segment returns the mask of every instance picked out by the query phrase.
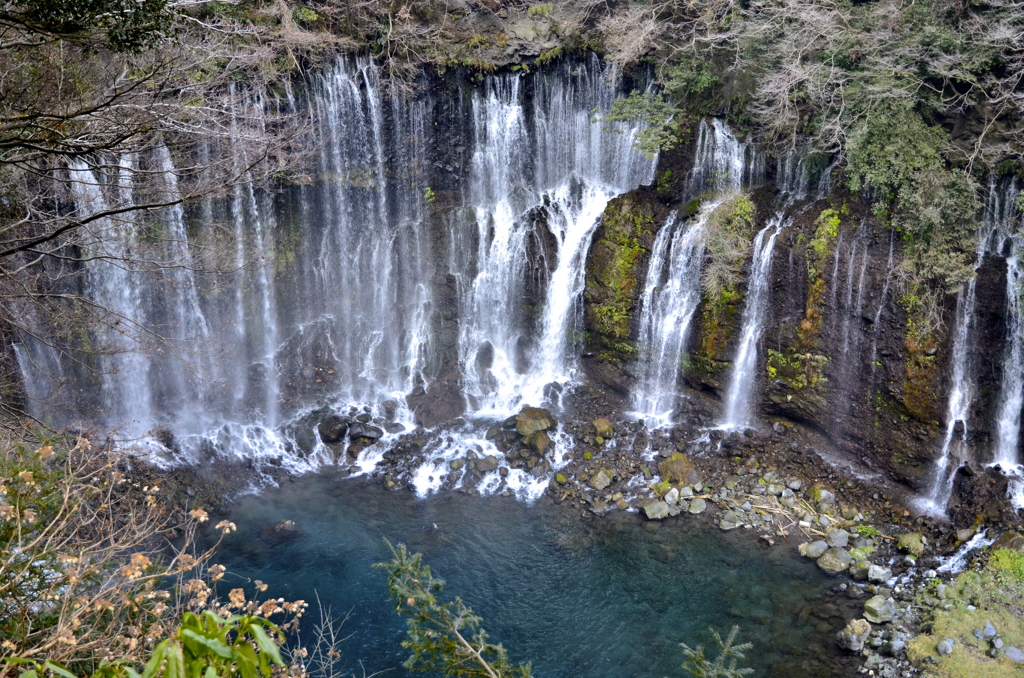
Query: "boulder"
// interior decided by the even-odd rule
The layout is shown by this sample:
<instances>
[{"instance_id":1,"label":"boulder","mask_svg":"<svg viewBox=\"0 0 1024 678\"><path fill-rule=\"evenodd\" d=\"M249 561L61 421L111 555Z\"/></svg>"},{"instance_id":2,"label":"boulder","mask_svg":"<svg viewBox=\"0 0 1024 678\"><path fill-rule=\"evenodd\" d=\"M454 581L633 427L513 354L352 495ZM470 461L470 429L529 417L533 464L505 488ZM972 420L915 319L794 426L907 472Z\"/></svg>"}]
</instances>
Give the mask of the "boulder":
<instances>
[{"instance_id":1,"label":"boulder","mask_svg":"<svg viewBox=\"0 0 1024 678\"><path fill-rule=\"evenodd\" d=\"M844 629L837 634L837 641L840 647L855 653L859 653L863 650L865 643L871 632L871 624L865 619L856 619L848 623Z\"/></svg>"},{"instance_id":2,"label":"boulder","mask_svg":"<svg viewBox=\"0 0 1024 678\"><path fill-rule=\"evenodd\" d=\"M686 456L681 453L675 452L670 458L659 461L658 464L659 473L663 481L671 482L679 482L689 485L694 485L700 481L699 477L693 464Z\"/></svg>"},{"instance_id":3,"label":"boulder","mask_svg":"<svg viewBox=\"0 0 1024 678\"><path fill-rule=\"evenodd\" d=\"M517 433L522 436L527 437L534 433L548 430L556 425L556 421L548 410L542 408L538 408L527 406L515 417L515 428Z\"/></svg>"},{"instance_id":4,"label":"boulder","mask_svg":"<svg viewBox=\"0 0 1024 678\"><path fill-rule=\"evenodd\" d=\"M497 456L488 455L484 457L476 462L476 469L483 473L487 473L492 472L498 468L499 464L499 460Z\"/></svg>"},{"instance_id":5,"label":"boulder","mask_svg":"<svg viewBox=\"0 0 1024 678\"><path fill-rule=\"evenodd\" d=\"M292 520L284 519L277 523L263 526L261 530L260 536L262 540L271 544L277 544L295 539L303 535L303 533Z\"/></svg>"},{"instance_id":6,"label":"boulder","mask_svg":"<svg viewBox=\"0 0 1024 678\"><path fill-rule=\"evenodd\" d=\"M608 487L612 481L612 476L606 469L601 469L593 475L589 480L587 484L592 488L599 491Z\"/></svg>"},{"instance_id":7,"label":"boulder","mask_svg":"<svg viewBox=\"0 0 1024 678\"><path fill-rule=\"evenodd\" d=\"M1024 536L1017 532L1006 532L997 538L990 548L990 552L1001 549L1008 549L1020 552L1024 552Z\"/></svg>"},{"instance_id":8,"label":"boulder","mask_svg":"<svg viewBox=\"0 0 1024 678\"><path fill-rule=\"evenodd\" d=\"M722 530L727 531L741 527L743 525L744 521L743 515L735 511L727 511L718 525Z\"/></svg>"},{"instance_id":9,"label":"boulder","mask_svg":"<svg viewBox=\"0 0 1024 678\"><path fill-rule=\"evenodd\" d=\"M605 438L611 438L614 432L614 429L610 421L605 418L599 418L592 421L596 431L596 435Z\"/></svg>"},{"instance_id":10,"label":"boulder","mask_svg":"<svg viewBox=\"0 0 1024 678\"><path fill-rule=\"evenodd\" d=\"M950 638L946 638L938 643L936 648L939 655L942 656L947 656L953 653L955 645L954 639Z\"/></svg>"},{"instance_id":11,"label":"boulder","mask_svg":"<svg viewBox=\"0 0 1024 678\"><path fill-rule=\"evenodd\" d=\"M808 542L800 544L798 548L799 551L802 556L815 560L819 558L828 550L829 546L824 540L817 540L819 541Z\"/></svg>"},{"instance_id":12,"label":"boulder","mask_svg":"<svg viewBox=\"0 0 1024 678\"><path fill-rule=\"evenodd\" d=\"M892 577L892 570L889 568L874 564L871 564L868 569L867 576L868 581L872 583L879 584L884 583Z\"/></svg>"},{"instance_id":13,"label":"boulder","mask_svg":"<svg viewBox=\"0 0 1024 678\"><path fill-rule=\"evenodd\" d=\"M1002 650L1003 656L1017 663L1024 664L1024 651L1012 646L1006 647Z\"/></svg>"},{"instance_id":14,"label":"boulder","mask_svg":"<svg viewBox=\"0 0 1024 678\"><path fill-rule=\"evenodd\" d=\"M342 441L348 431L350 423L349 419L338 414L332 413L323 418L318 425L318 430L321 441L328 444L335 443Z\"/></svg>"},{"instance_id":15,"label":"boulder","mask_svg":"<svg viewBox=\"0 0 1024 678\"><path fill-rule=\"evenodd\" d=\"M658 501L649 502L643 506L643 510L648 519L653 520L661 520L669 515L669 506L663 501L658 500Z\"/></svg>"},{"instance_id":16,"label":"boulder","mask_svg":"<svg viewBox=\"0 0 1024 678\"><path fill-rule=\"evenodd\" d=\"M897 543L897 547L901 550L908 553L918 559L925 551L925 541L923 535L919 533L909 533L899 536Z\"/></svg>"},{"instance_id":17,"label":"boulder","mask_svg":"<svg viewBox=\"0 0 1024 678\"><path fill-rule=\"evenodd\" d=\"M702 498L698 497L691 500L690 502L689 509L689 513L694 514L700 514L704 512L707 507L706 500Z\"/></svg>"},{"instance_id":18,"label":"boulder","mask_svg":"<svg viewBox=\"0 0 1024 678\"><path fill-rule=\"evenodd\" d=\"M467 402L457 381L453 380L445 380L431 383L428 389L418 388L406 396L406 401L418 425L427 428L433 428L463 415L467 408Z\"/></svg>"},{"instance_id":19,"label":"boulder","mask_svg":"<svg viewBox=\"0 0 1024 678\"><path fill-rule=\"evenodd\" d=\"M828 548L816 562L820 569L830 573L837 574L846 571L853 562L853 558L849 553L842 549L836 548Z\"/></svg>"},{"instance_id":20,"label":"boulder","mask_svg":"<svg viewBox=\"0 0 1024 678\"><path fill-rule=\"evenodd\" d=\"M679 492L677 488L673 487L666 492L663 498L665 502L671 506L677 504L679 500Z\"/></svg>"},{"instance_id":21,"label":"boulder","mask_svg":"<svg viewBox=\"0 0 1024 678\"><path fill-rule=\"evenodd\" d=\"M539 455L543 455L547 450L551 443L550 438L546 431L537 431L527 436L524 441L531 449Z\"/></svg>"},{"instance_id":22,"label":"boulder","mask_svg":"<svg viewBox=\"0 0 1024 678\"><path fill-rule=\"evenodd\" d=\"M835 501L835 495L831 491L816 485L808 489L807 494L809 499L814 502L821 504L833 504Z\"/></svg>"},{"instance_id":23,"label":"boulder","mask_svg":"<svg viewBox=\"0 0 1024 678\"><path fill-rule=\"evenodd\" d=\"M826 539L827 542L830 547L841 548L846 547L849 543L849 534L847 531L840 529L833 529L828 531Z\"/></svg>"},{"instance_id":24,"label":"boulder","mask_svg":"<svg viewBox=\"0 0 1024 678\"><path fill-rule=\"evenodd\" d=\"M864 607L864 617L873 623L880 624L891 622L896 613L895 604L891 598L886 598L880 595L876 595L866 601Z\"/></svg>"},{"instance_id":25,"label":"boulder","mask_svg":"<svg viewBox=\"0 0 1024 678\"><path fill-rule=\"evenodd\" d=\"M360 438L373 441L380 439L384 435L384 431L379 427L365 423L357 422L351 424L348 428L349 437L353 439Z\"/></svg>"}]
</instances>

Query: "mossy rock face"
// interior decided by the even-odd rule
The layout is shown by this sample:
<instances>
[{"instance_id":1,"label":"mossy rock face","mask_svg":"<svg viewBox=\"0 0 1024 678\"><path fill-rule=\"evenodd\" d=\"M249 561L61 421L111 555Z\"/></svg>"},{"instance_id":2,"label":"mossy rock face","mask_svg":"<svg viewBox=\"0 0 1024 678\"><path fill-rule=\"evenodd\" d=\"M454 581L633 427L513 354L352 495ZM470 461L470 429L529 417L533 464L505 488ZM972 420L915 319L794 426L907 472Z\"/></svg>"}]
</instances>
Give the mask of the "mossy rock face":
<instances>
[{"instance_id":1,"label":"mossy rock face","mask_svg":"<svg viewBox=\"0 0 1024 678\"><path fill-rule=\"evenodd\" d=\"M675 482L691 485L698 483L700 479L697 473L696 468L690 460L684 455L680 453L674 453L671 458L659 461L658 468L662 480L670 483Z\"/></svg>"},{"instance_id":2,"label":"mossy rock face","mask_svg":"<svg viewBox=\"0 0 1024 678\"><path fill-rule=\"evenodd\" d=\"M585 319L591 342L599 356L610 361L632 360L635 356L635 347L632 338L632 326L637 303L642 289L646 262L659 219L658 205L642 192L631 192L609 202L594 237L587 264L585 298Z\"/></svg>"}]
</instances>

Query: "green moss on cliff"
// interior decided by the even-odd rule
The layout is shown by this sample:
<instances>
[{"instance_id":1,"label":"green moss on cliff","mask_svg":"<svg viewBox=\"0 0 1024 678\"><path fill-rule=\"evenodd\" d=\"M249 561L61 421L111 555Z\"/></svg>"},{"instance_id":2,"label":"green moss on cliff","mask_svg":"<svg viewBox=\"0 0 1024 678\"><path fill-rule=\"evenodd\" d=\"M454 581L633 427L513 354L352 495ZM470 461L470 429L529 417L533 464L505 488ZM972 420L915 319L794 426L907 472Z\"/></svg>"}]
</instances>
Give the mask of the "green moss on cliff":
<instances>
[{"instance_id":1,"label":"green moss on cliff","mask_svg":"<svg viewBox=\"0 0 1024 678\"><path fill-rule=\"evenodd\" d=\"M591 252L588 269L586 297L588 302L587 313L588 327L602 357L611 360L621 360L634 357L635 350L630 342L633 314L640 284L636 267L648 252L643 243L653 235L655 220L653 207L635 196L627 195L611 202L606 209Z\"/></svg>"},{"instance_id":2,"label":"green moss on cliff","mask_svg":"<svg viewBox=\"0 0 1024 678\"><path fill-rule=\"evenodd\" d=\"M714 210L707 220L706 263L702 282L703 290L699 350L691 357L690 366L697 375L706 381L714 383L725 358L725 350L735 328L735 321L743 296L741 285L742 270L750 255L751 242L754 234L756 209L748 195L738 193L722 201Z\"/></svg>"}]
</instances>

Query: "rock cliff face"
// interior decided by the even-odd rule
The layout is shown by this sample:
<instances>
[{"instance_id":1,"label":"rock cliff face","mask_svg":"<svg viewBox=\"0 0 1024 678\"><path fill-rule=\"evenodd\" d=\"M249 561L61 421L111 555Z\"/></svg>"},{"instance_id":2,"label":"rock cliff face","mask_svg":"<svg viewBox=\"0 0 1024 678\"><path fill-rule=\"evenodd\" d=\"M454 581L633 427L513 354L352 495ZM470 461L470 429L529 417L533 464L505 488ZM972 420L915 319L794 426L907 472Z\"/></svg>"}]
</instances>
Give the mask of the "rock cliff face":
<instances>
[{"instance_id":1,"label":"rock cliff face","mask_svg":"<svg viewBox=\"0 0 1024 678\"><path fill-rule=\"evenodd\" d=\"M790 215L778 236L771 270L768 321L759 338L753 412L766 424L776 420L805 426L827 437L836 459L864 473L880 472L907 485L915 494L928 492L949 425L948 396L953 386L953 339L957 317L957 295L944 298L941 328L925 346L910 341L902 296L906 293L898 268L903 246L900 235L873 214L863 198L836 185L823 194L791 195L781 167L747 189L755 202L757 227L762 228L776 211ZM635 344L642 304L637 292L646 277L653 239L671 214L683 220L695 211L686 187L647 186L620 197L607 208L588 262L586 295L587 373L593 385L622 395L637 389L638 364L645 359ZM971 383L964 466L955 478L957 497L1001 492L982 468L992 462L1007 346L1007 244L997 235L978 261L967 373ZM724 405L726 383L738 351L751 262L744 264L740 294L714 315L698 311L690 328L679 389L683 396L675 418L683 427L714 424ZM661 156L656 176L663 176L693 161L693 141ZM964 424L950 427L955 439L963 436ZM979 216L979 230L985 232L985 216Z\"/></svg>"}]
</instances>

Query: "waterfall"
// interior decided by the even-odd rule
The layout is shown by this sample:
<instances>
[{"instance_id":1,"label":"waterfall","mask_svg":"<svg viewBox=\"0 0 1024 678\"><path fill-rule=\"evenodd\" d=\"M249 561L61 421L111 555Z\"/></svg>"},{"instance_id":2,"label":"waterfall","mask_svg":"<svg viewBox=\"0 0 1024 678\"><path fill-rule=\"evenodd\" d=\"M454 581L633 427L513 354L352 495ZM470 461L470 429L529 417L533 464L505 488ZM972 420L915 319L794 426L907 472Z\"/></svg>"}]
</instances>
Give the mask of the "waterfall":
<instances>
[{"instance_id":1,"label":"waterfall","mask_svg":"<svg viewBox=\"0 0 1024 678\"><path fill-rule=\"evenodd\" d=\"M698 217L689 223L677 223L674 217L660 229L655 241L640 302L641 314L638 341L642 357L640 381L632 399L635 416L647 420L649 428L671 425L678 400L678 385L691 322L701 301L701 274L705 245L705 225L709 216L721 202L717 201L703 207Z\"/></svg>"},{"instance_id":2,"label":"waterfall","mask_svg":"<svg viewBox=\"0 0 1024 678\"><path fill-rule=\"evenodd\" d=\"M472 101L474 144L467 201L472 205L477 257L476 265L457 263L456 276L466 282L459 339L459 353L466 392L479 415L507 414L524 403L541 404L552 384L564 385L572 381L577 369L570 331L578 325L587 251L600 217L611 198L653 178L654 161L643 158L632 146L638 127L619 135L610 135L591 121L592 109L607 110L616 94L614 71L594 61L567 77L542 79L528 106L524 101L520 76L506 75L490 78L484 91L476 91ZM550 261L542 261L540 274L547 282L533 317L526 317L523 308L526 280L531 267L530 253L539 238L551 242Z\"/></svg>"},{"instance_id":3,"label":"waterfall","mask_svg":"<svg viewBox=\"0 0 1024 678\"><path fill-rule=\"evenodd\" d=\"M465 397L470 424L433 445L416 484L425 493L441 482L433 462L477 452L500 455L481 430L525 404L553 403L577 378L586 259L593 234L610 199L654 179L655 162L634 150L636 126L611 135L591 119L623 92L616 68L594 59L554 65L542 74L497 74L443 102L428 89L414 95L383 84L372 59L346 58L312 78L308 90L280 105L306 107L315 155L310 176L273 194L244 181L190 209L161 208L145 223L157 237L138 237L134 226L102 222L104 250L88 261L87 294L98 303L125 319L133 331L103 333L103 382L91 390L75 382L71 388L90 393L105 414L98 423L137 437L158 426L174 436L156 463L195 462L215 457L240 458L300 471L336 461L339 452L321 442L314 424L326 409L367 420L392 435L415 428L419 415L407 401L425 393L428 400ZM261 124L263 109L276 104L233 89L233 144L212 140L198 150L201 158L231 167L244 179L253 160L245 131ZM94 177L86 166L73 168L75 201L81 210L103 209L105 193L129 200L137 187ZM184 194L170 149L158 146L137 160L159 193ZM27 340L17 348L24 382L34 395L46 396L51 357ZM500 485L532 497L546 485L544 474L515 469L482 485L496 492ZM138 272L118 264L143 242L152 261ZM387 442L366 449L356 466L368 472L380 459ZM572 441L554 430L556 466ZM151 350L138 339L158 335L167 351ZM160 447L145 440L136 447L148 452Z\"/></svg>"},{"instance_id":4,"label":"waterfall","mask_svg":"<svg viewBox=\"0 0 1024 678\"><path fill-rule=\"evenodd\" d=\"M770 276L773 251L777 237L783 228L789 224L782 212L777 212L763 229L755 237L752 248L753 252L750 275L742 319L741 339L733 365L731 380L726 398L726 409L719 427L723 429L738 429L749 425L751 400L754 394L757 366L757 344L764 328L770 295Z\"/></svg>"},{"instance_id":5,"label":"waterfall","mask_svg":"<svg viewBox=\"0 0 1024 678\"><path fill-rule=\"evenodd\" d=\"M1006 259L1007 271L1006 301L1007 347L1004 360L999 406L996 423L997 427L996 447L992 465L997 466L1010 477L1009 490L1011 501L1016 508L1024 510L1024 469L1018 454L1022 406L1024 406L1024 310L1021 297L1024 292L1024 271L1021 267L1020 257L1024 246L1024 237L1015 226L1017 189L1015 179L1002 191L993 182L990 186L986 214L999 235L1008 240L1010 250Z\"/></svg>"},{"instance_id":6,"label":"waterfall","mask_svg":"<svg viewBox=\"0 0 1024 678\"><path fill-rule=\"evenodd\" d=\"M697 217L690 222L678 223L674 217L659 230L653 248L640 301L640 325L637 344L640 358L637 368L640 380L632 397L633 414L653 427L671 425L680 396L679 385L690 325L701 300L701 273L704 254L706 221L721 201L716 199L703 206ZM688 195L692 197L707 194L716 195L740 190L759 183L764 173L764 159L752 143L739 141L725 122L716 118L700 120Z\"/></svg>"},{"instance_id":7,"label":"waterfall","mask_svg":"<svg viewBox=\"0 0 1024 678\"><path fill-rule=\"evenodd\" d=\"M148 360L144 354L138 331L146 322L141 295L142 289L131 259L135 236L134 224L103 217L90 230L90 238L84 252L87 273L86 284L88 296L96 305L103 329L96 341L101 355L102 375L100 404L104 424L128 437L136 437L148 430L154 422ZM108 211L111 207L99 178L86 162L76 159L68 170L68 180L77 215L85 216Z\"/></svg>"},{"instance_id":8,"label":"waterfall","mask_svg":"<svg viewBox=\"0 0 1024 678\"><path fill-rule=\"evenodd\" d=\"M756 185L764 175L764 158L751 142L739 142L727 124L719 118L711 118L710 124L707 119L702 119L699 125L693 167L691 174L690 197L710 192L715 193Z\"/></svg>"},{"instance_id":9,"label":"waterfall","mask_svg":"<svg viewBox=\"0 0 1024 678\"><path fill-rule=\"evenodd\" d=\"M892 277L895 251L896 231L892 230L890 234L890 241L886 266L886 274L876 311L873 317L872 330L872 347L870 360L873 380L877 370L878 345L878 339L881 332L881 322L883 313L888 301L888 295Z\"/></svg>"},{"instance_id":10,"label":"waterfall","mask_svg":"<svg viewBox=\"0 0 1024 678\"><path fill-rule=\"evenodd\" d=\"M953 345L951 387L947 405L946 428L941 451L934 470L931 488L926 496L917 501L918 508L924 512L935 515L944 515L952 491L955 474L960 465L965 459L968 430L967 425L974 387L973 375L970 369L970 342L975 315L976 293L976 278L972 278L958 292Z\"/></svg>"}]
</instances>

